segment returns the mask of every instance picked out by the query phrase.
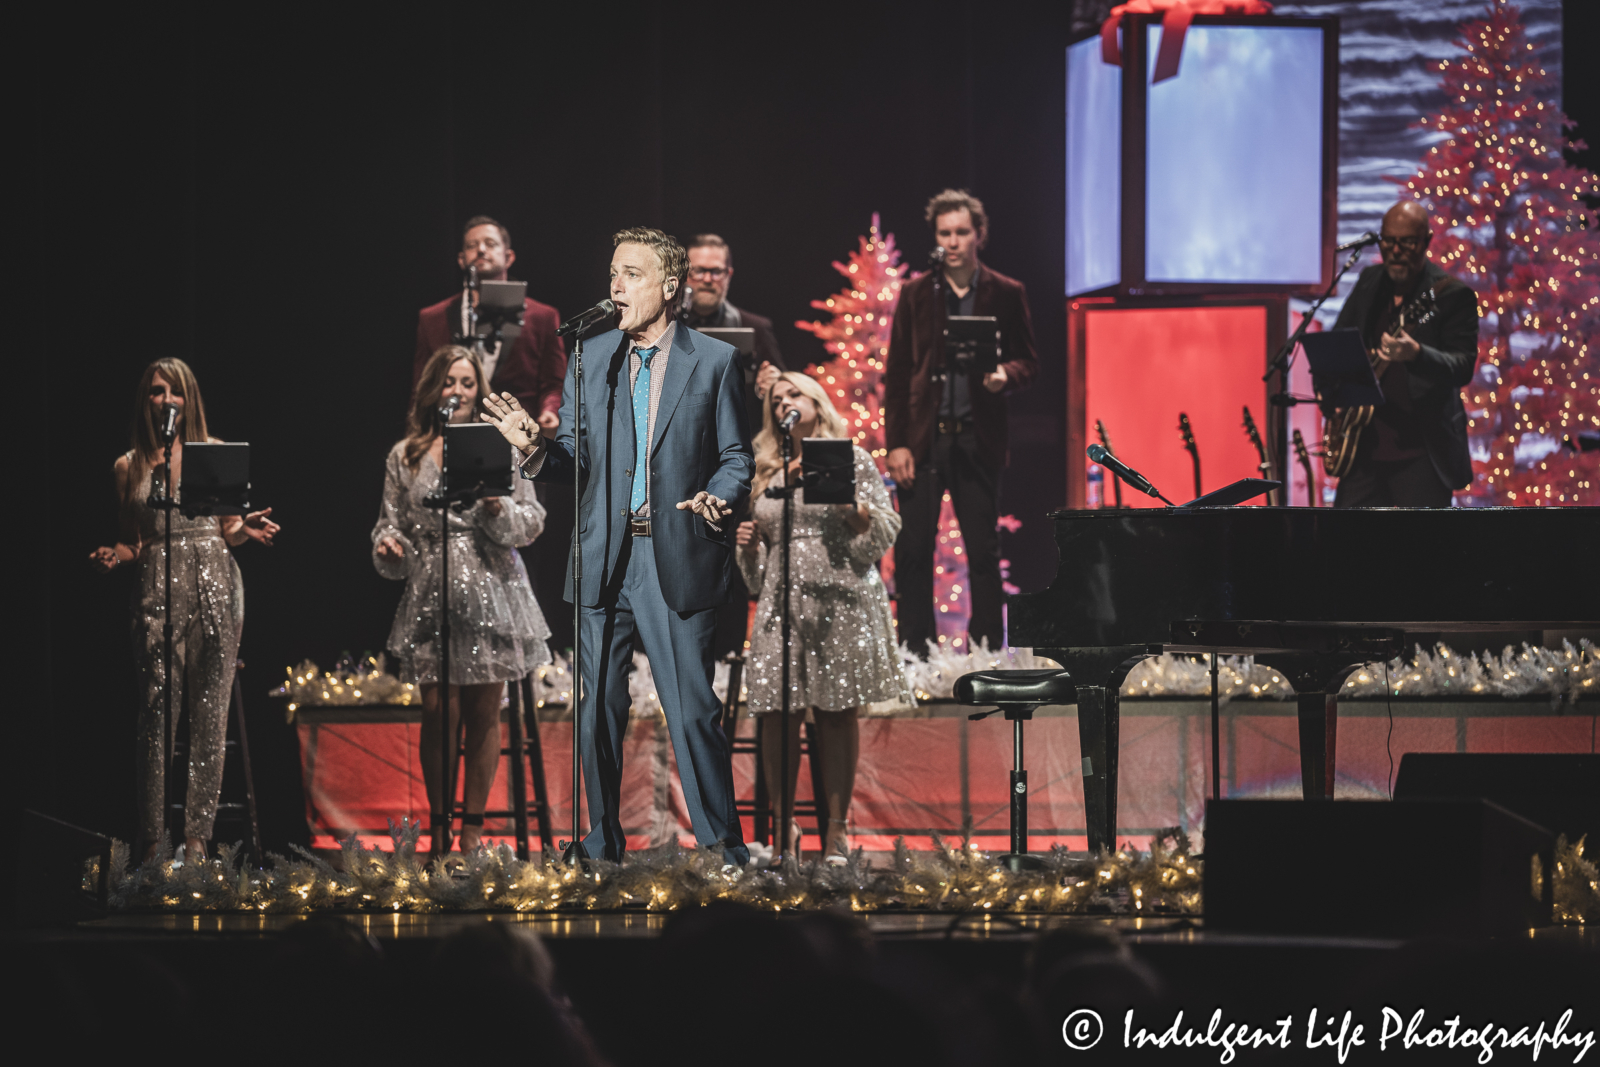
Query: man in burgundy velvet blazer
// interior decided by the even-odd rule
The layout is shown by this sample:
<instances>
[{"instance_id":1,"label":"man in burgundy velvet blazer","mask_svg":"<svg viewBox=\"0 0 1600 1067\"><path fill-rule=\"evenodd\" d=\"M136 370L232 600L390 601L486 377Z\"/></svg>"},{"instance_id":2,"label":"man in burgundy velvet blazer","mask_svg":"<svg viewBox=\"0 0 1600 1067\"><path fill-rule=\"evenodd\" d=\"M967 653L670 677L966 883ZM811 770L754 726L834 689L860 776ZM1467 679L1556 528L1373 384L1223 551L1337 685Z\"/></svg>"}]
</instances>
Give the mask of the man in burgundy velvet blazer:
<instances>
[{"instance_id":1,"label":"man in burgundy velvet blazer","mask_svg":"<svg viewBox=\"0 0 1600 1067\"><path fill-rule=\"evenodd\" d=\"M493 392L511 392L538 420L542 428L556 429L567 360L563 342L554 334L560 321L557 309L526 297L522 332L507 350L502 350L488 371ZM515 257L506 228L484 215L469 219L463 234L463 247L457 258L460 266L477 265L479 280L503 280ZM448 299L421 309L418 318L413 373L414 386L429 358L441 346L448 345L461 329L461 296L459 292Z\"/></svg>"},{"instance_id":2,"label":"man in burgundy velvet blazer","mask_svg":"<svg viewBox=\"0 0 1600 1067\"><path fill-rule=\"evenodd\" d=\"M986 236L986 218L981 201L964 191L947 190L930 200L926 214L944 254L942 267L907 284L901 289L884 370L884 412L888 470L895 483L903 524L895 546L898 636L915 654L926 654L926 642L938 640L933 575L937 523L944 492L948 491L961 529L969 572L970 639L997 650L1003 645L1002 596L997 525L999 478L1008 458L1007 394L1029 386L1038 367L1024 285L979 263L977 253ZM993 372L945 373L944 325L948 315L996 316L1002 337L1002 361Z\"/></svg>"}]
</instances>

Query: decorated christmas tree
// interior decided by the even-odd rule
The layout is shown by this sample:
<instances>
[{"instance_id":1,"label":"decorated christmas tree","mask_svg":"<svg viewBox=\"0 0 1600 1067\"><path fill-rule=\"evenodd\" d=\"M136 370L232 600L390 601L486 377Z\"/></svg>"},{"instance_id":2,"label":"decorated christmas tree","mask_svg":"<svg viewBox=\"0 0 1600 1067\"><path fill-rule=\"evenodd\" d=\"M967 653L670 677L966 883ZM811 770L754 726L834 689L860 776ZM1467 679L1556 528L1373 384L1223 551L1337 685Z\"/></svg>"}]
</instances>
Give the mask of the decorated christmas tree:
<instances>
[{"instance_id":1,"label":"decorated christmas tree","mask_svg":"<svg viewBox=\"0 0 1600 1067\"><path fill-rule=\"evenodd\" d=\"M833 266L846 280L846 287L825 300L812 300L811 306L832 315L831 321L797 322L796 326L819 337L830 357L810 369L852 426L855 442L871 454L882 472L887 466L882 410L884 362L888 354L893 317L902 284L914 277L903 264L892 234L883 234L878 214L873 214L869 234L858 238L858 249L850 254L847 262L834 261ZM963 649L970 611L965 557L958 525L947 493L941 509L935 555L935 597L938 608L939 643ZM894 566L892 549L884 558L880 568L886 581L893 585Z\"/></svg>"},{"instance_id":2,"label":"decorated christmas tree","mask_svg":"<svg viewBox=\"0 0 1600 1067\"><path fill-rule=\"evenodd\" d=\"M1566 162L1564 149L1584 147L1566 136L1571 124L1555 105L1556 84L1525 35L1518 8L1500 0L1489 0L1483 20L1464 23L1457 45L1464 55L1438 65L1448 106L1421 124L1443 134L1412 177L1398 180L1431 212L1435 236L1431 252L1435 262L1476 290L1481 318L1478 368L1465 393L1475 480L1459 497L1463 503L1533 505L1600 504L1600 452L1574 452L1578 433L1600 432L1600 364L1595 347L1600 311L1600 247L1584 197L1600 192L1595 174Z\"/></svg>"}]
</instances>

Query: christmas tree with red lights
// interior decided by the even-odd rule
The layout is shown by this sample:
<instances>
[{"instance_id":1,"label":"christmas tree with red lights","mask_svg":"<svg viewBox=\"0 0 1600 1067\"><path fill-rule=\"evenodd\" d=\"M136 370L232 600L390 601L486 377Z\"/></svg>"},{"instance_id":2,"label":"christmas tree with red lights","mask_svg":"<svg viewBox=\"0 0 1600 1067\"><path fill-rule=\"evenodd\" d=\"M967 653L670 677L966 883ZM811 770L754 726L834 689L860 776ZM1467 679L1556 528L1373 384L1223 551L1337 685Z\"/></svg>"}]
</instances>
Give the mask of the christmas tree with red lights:
<instances>
[{"instance_id":1,"label":"christmas tree with red lights","mask_svg":"<svg viewBox=\"0 0 1600 1067\"><path fill-rule=\"evenodd\" d=\"M1585 147L1566 135L1572 124L1555 105L1556 82L1543 68L1537 48L1526 38L1518 8L1501 0L1489 0L1485 19L1463 23L1457 45L1464 55L1439 64L1440 83L1450 104L1421 124L1444 135L1404 184L1431 213L1435 235L1431 253L1438 264L1476 290L1481 320L1478 367L1465 392L1475 479L1458 497L1466 504L1600 505L1600 452L1579 453L1571 449L1579 434L1600 432L1600 363L1595 346L1600 309L1600 247L1584 197L1600 192L1596 174L1566 162L1564 149Z\"/></svg>"},{"instance_id":2,"label":"christmas tree with red lights","mask_svg":"<svg viewBox=\"0 0 1600 1067\"><path fill-rule=\"evenodd\" d=\"M858 247L845 262L834 261L833 266L846 280L846 287L825 300L812 300L811 307L831 314L831 321L796 322L797 327L819 337L830 356L809 371L824 387L854 431L854 441L872 455L882 472L887 466L882 410L883 390L882 377L889 348L893 317L902 285L915 277L903 264L892 234L883 234L878 214L873 214L869 233L858 238ZM941 509L935 554L935 599L938 606L939 643L963 648L970 611L967 592L967 569L959 528L947 493ZM884 578L892 587L894 566L892 549L879 564Z\"/></svg>"}]
</instances>

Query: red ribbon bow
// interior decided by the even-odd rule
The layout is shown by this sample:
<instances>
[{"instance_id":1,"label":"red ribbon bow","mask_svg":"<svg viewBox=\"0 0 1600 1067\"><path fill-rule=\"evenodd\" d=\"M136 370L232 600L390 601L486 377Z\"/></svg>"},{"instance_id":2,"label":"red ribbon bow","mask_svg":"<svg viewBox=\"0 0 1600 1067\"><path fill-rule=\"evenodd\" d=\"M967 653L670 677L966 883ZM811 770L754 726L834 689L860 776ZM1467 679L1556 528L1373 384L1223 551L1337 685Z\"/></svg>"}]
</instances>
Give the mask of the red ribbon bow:
<instances>
[{"instance_id":1,"label":"red ribbon bow","mask_svg":"<svg viewBox=\"0 0 1600 1067\"><path fill-rule=\"evenodd\" d=\"M1121 66L1121 54L1117 32L1123 14L1162 14L1162 36L1152 80L1154 84L1177 75L1185 34L1195 14L1244 15L1263 15L1272 13L1273 7L1267 0L1132 0L1113 8L1101 28L1102 58L1106 64Z\"/></svg>"}]
</instances>

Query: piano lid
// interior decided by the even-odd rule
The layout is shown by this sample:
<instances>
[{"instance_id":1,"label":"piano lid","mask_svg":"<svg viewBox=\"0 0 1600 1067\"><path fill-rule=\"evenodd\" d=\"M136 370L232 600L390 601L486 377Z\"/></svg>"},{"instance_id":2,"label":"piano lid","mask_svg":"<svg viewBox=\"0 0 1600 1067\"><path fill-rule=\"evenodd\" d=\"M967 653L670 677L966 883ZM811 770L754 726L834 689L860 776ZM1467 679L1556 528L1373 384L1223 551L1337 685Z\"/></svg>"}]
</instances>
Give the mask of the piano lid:
<instances>
[{"instance_id":1,"label":"piano lid","mask_svg":"<svg viewBox=\"0 0 1600 1067\"><path fill-rule=\"evenodd\" d=\"M1600 508L1358 509L1233 508L1064 510L1052 513L1059 557L1056 576L1045 590L1012 598L1009 610L1011 644L1044 648L1173 643L1174 623L1246 620L1382 626L1408 630L1578 628L1600 621Z\"/></svg>"}]
</instances>

